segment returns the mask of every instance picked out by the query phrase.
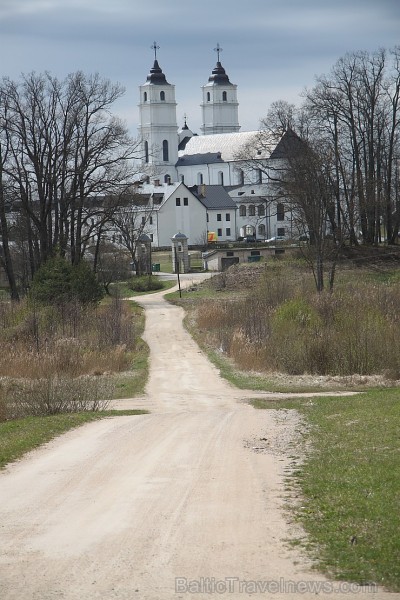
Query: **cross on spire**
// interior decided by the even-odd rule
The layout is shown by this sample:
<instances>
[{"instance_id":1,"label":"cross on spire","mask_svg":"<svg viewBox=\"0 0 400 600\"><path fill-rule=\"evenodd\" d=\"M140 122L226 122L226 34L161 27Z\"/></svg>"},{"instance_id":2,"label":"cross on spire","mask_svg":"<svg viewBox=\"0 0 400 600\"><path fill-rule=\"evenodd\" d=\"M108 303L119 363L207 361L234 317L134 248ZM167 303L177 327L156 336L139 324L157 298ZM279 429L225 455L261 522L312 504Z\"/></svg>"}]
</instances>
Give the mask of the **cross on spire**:
<instances>
[{"instance_id":1,"label":"cross on spire","mask_svg":"<svg viewBox=\"0 0 400 600\"><path fill-rule=\"evenodd\" d=\"M156 41L154 41L151 47L152 50L154 50L154 57L156 61L157 59L157 50L161 48L158 46Z\"/></svg>"},{"instance_id":2,"label":"cross on spire","mask_svg":"<svg viewBox=\"0 0 400 600\"><path fill-rule=\"evenodd\" d=\"M214 51L217 52L217 59L219 63L220 61L220 54L223 50L220 46L220 45L218 42L216 48L214 48Z\"/></svg>"}]
</instances>

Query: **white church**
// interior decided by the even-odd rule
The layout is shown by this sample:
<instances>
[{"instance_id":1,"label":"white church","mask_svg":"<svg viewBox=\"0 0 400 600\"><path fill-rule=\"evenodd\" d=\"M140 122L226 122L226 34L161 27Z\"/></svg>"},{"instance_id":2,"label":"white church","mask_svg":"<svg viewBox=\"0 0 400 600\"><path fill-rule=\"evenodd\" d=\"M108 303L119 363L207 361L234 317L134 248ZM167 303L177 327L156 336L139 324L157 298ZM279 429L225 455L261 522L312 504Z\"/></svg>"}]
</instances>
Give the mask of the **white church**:
<instances>
[{"instance_id":1,"label":"white church","mask_svg":"<svg viewBox=\"0 0 400 600\"><path fill-rule=\"evenodd\" d=\"M268 149L257 144L260 131L241 132L239 122L239 106L236 85L231 82L220 60L221 48L217 45L218 60L207 82L202 87L201 113L202 117L201 135L193 133L185 122L182 128L178 128L175 86L168 81L157 60L157 46L154 42L154 62L145 82L140 87L140 118L139 135L143 148L145 180L135 191L147 197L144 210L153 211L146 232L150 235L153 245L159 247L168 245L173 234L181 230L189 239L189 245L196 245L207 239L215 239L222 242L232 242L245 237L263 240L274 237L287 238L291 236L291 219L283 204L271 203L268 194L268 181L260 168L245 169L239 157L244 147L253 154L252 158L262 160L273 160L279 139Z\"/></svg>"}]
</instances>

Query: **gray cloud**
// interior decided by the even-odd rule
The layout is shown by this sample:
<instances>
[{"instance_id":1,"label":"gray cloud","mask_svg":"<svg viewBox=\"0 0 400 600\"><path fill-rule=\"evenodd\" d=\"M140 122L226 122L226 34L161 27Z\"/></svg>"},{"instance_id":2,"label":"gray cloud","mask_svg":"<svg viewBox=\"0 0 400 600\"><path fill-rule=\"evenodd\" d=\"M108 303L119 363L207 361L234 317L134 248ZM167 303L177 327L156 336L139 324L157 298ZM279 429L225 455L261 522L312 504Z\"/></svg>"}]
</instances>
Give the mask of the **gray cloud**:
<instances>
[{"instance_id":1,"label":"gray cloud","mask_svg":"<svg viewBox=\"0 0 400 600\"><path fill-rule=\"evenodd\" d=\"M216 60L213 49L218 41L223 46L222 61L232 81L239 85L240 117L243 129L257 127L259 117L266 113L269 103L280 98L300 102L299 95L304 86L312 86L315 76L329 71L336 61L348 51L363 50L370 51L400 43L400 1L389 0L282 0L278 3L274 0L204 0L200 3L181 0L154 0L147 2L140 0L0 0L0 52L7 60L3 60L2 74L18 79L20 72L48 70L61 77L72 71L99 72L106 77L122 83L127 89L126 97L118 103L117 109L134 130L138 121L137 88L145 79L152 62L151 44L155 38L160 46L159 61L170 82L175 83L178 103L178 117L187 111L192 127L199 129L201 95L200 86L206 82Z\"/></svg>"}]
</instances>

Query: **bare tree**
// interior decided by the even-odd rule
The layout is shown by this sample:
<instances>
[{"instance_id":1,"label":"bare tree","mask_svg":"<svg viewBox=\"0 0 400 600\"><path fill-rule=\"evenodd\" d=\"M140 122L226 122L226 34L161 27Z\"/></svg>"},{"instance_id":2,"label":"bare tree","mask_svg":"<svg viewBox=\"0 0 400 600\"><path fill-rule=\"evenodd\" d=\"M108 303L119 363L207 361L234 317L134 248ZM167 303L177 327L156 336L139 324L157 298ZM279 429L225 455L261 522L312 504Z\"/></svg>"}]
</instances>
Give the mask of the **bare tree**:
<instances>
[{"instance_id":1,"label":"bare tree","mask_svg":"<svg viewBox=\"0 0 400 600\"><path fill-rule=\"evenodd\" d=\"M141 237L147 233L149 223L152 218L152 207L149 200L146 196L139 194L125 195L123 206L114 214L113 221L116 231L120 239L120 245L127 250L131 258L133 268L138 276L142 275L143 267L140 252L142 244Z\"/></svg>"},{"instance_id":2,"label":"bare tree","mask_svg":"<svg viewBox=\"0 0 400 600\"><path fill-rule=\"evenodd\" d=\"M371 244L379 242L384 235L393 243L398 237L399 224L395 190L396 162L400 154L399 135L400 48L398 47L389 53L393 60L390 66L387 53L384 49L371 54L364 52L349 54L337 62L329 76L318 77L316 86L306 94L306 104L313 128L320 138L330 143L335 159L336 192L338 205L337 214L348 219L352 244L356 242L356 226L361 232L364 243Z\"/></svg>"},{"instance_id":3,"label":"bare tree","mask_svg":"<svg viewBox=\"0 0 400 600\"><path fill-rule=\"evenodd\" d=\"M102 284L107 294L110 294L110 285L119 281L123 281L127 279L131 273L130 264L130 258L128 254L115 246L115 245L105 240L102 240L98 254L97 273L99 282Z\"/></svg>"},{"instance_id":4,"label":"bare tree","mask_svg":"<svg viewBox=\"0 0 400 600\"><path fill-rule=\"evenodd\" d=\"M38 75L34 73L23 77L20 83L3 78L0 88L0 144L8 152L2 156L2 172L12 203L11 210L19 213L25 222L26 241L29 252L30 276L56 250L69 257L74 264L80 261L89 245L111 217L120 197L130 185L138 169L136 161L140 156L139 143L129 136L125 125L110 114L113 103L124 93L123 88L101 78L98 74L86 76L80 71L60 81L48 74ZM100 196L114 197L114 202L97 202Z\"/></svg>"},{"instance_id":5,"label":"bare tree","mask_svg":"<svg viewBox=\"0 0 400 600\"><path fill-rule=\"evenodd\" d=\"M329 264L329 288L333 289L337 258L342 242L329 234L329 226L334 221L335 201L335 186L331 176L332 170L332 157L328 148L312 148L310 144L299 140L296 145L286 147L284 166L280 171L280 177L273 182L277 196L285 201L291 208L294 228L305 236L305 245L300 246L301 250L313 273L317 291L322 291L325 286L325 268Z\"/></svg>"},{"instance_id":6,"label":"bare tree","mask_svg":"<svg viewBox=\"0 0 400 600\"><path fill-rule=\"evenodd\" d=\"M10 247L10 235L9 212L10 202L7 193L7 189L3 177L3 162L6 158L3 153L3 149L0 142L0 264L6 274L10 290L10 295L13 300L19 300L19 296Z\"/></svg>"}]
</instances>

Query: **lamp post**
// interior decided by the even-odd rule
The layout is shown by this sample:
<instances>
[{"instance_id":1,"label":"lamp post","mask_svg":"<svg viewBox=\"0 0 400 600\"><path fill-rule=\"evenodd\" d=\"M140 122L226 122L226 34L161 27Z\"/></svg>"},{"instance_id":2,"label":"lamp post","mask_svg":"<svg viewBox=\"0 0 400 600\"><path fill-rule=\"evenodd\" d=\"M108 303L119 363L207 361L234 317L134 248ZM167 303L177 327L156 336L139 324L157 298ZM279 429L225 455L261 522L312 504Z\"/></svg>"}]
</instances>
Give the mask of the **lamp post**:
<instances>
[{"instance_id":1,"label":"lamp post","mask_svg":"<svg viewBox=\"0 0 400 600\"><path fill-rule=\"evenodd\" d=\"M182 296L181 292L180 277L180 264L178 252L178 250L176 247L175 252L175 269L177 276L179 294L180 299Z\"/></svg>"}]
</instances>

